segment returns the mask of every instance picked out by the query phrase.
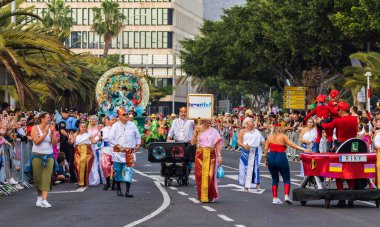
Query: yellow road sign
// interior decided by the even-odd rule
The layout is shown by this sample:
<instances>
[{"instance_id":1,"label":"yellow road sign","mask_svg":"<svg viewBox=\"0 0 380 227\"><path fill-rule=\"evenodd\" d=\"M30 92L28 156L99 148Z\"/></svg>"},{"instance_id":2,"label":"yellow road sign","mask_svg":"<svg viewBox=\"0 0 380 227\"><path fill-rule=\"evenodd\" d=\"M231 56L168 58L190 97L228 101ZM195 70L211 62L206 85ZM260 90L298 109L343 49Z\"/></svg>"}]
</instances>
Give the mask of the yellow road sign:
<instances>
[{"instance_id":1,"label":"yellow road sign","mask_svg":"<svg viewBox=\"0 0 380 227\"><path fill-rule=\"evenodd\" d=\"M306 87L302 87L290 86L285 86L285 91L301 91L306 90Z\"/></svg>"},{"instance_id":2,"label":"yellow road sign","mask_svg":"<svg viewBox=\"0 0 380 227\"><path fill-rule=\"evenodd\" d=\"M285 101L284 99L284 104L292 104L301 105L305 105L306 104L305 100L290 100L286 99Z\"/></svg>"},{"instance_id":3,"label":"yellow road sign","mask_svg":"<svg viewBox=\"0 0 380 227\"><path fill-rule=\"evenodd\" d=\"M305 105L296 105L284 104L284 108L289 109L305 109Z\"/></svg>"},{"instance_id":4,"label":"yellow road sign","mask_svg":"<svg viewBox=\"0 0 380 227\"><path fill-rule=\"evenodd\" d=\"M283 99L296 100L305 100L306 96L292 95L287 95L283 96L285 98Z\"/></svg>"},{"instance_id":5,"label":"yellow road sign","mask_svg":"<svg viewBox=\"0 0 380 227\"><path fill-rule=\"evenodd\" d=\"M284 95L293 95L302 96L300 95L306 96L306 90L294 90L296 91L290 90L285 90L284 93Z\"/></svg>"}]
</instances>

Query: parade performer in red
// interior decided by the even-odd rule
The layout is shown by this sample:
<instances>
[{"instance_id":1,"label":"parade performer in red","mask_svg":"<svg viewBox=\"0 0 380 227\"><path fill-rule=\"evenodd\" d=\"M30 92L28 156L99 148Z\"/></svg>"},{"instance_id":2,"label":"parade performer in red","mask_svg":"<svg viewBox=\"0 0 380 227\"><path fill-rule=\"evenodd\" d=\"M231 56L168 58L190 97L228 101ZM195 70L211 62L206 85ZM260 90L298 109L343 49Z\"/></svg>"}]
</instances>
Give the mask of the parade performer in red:
<instances>
[{"instance_id":1,"label":"parade performer in red","mask_svg":"<svg viewBox=\"0 0 380 227\"><path fill-rule=\"evenodd\" d=\"M356 116L350 116L349 113L350 106L344 102L339 102L338 104L339 118L334 119L331 123L325 123L321 122L321 126L324 130L329 129L333 130L335 127L337 134L337 148L344 142L349 139L357 137L358 129L358 122ZM343 179L336 179L337 190L343 190ZM348 185L350 189L353 189L356 183L352 180L347 180ZM340 200L337 205L338 206L342 207L346 205L345 200ZM351 200L349 205L353 204Z\"/></svg>"},{"instance_id":2,"label":"parade performer in red","mask_svg":"<svg viewBox=\"0 0 380 227\"><path fill-rule=\"evenodd\" d=\"M337 90L332 90L329 95L330 97L330 102L329 100L328 105L331 109L332 108L337 111L338 107L337 106L339 102L339 97L338 99L339 94L339 91ZM334 113L330 113L330 117L333 119L338 118L339 116L339 115Z\"/></svg>"},{"instance_id":3,"label":"parade performer in red","mask_svg":"<svg viewBox=\"0 0 380 227\"><path fill-rule=\"evenodd\" d=\"M325 95L320 95L316 98L317 106L304 118L304 122L308 122L306 121L311 117L315 115L319 118L324 120L325 122L329 120L330 116L330 114L335 115L333 114L338 115L338 113L336 109L329 107L326 103L326 99ZM327 144L327 150L330 150L333 140L332 138L333 134L333 129L327 129L325 130L324 130L327 136L328 141ZM319 152L319 145L322 135L322 129L318 127L317 128L317 137L315 142L316 144L317 152Z\"/></svg>"}]
</instances>

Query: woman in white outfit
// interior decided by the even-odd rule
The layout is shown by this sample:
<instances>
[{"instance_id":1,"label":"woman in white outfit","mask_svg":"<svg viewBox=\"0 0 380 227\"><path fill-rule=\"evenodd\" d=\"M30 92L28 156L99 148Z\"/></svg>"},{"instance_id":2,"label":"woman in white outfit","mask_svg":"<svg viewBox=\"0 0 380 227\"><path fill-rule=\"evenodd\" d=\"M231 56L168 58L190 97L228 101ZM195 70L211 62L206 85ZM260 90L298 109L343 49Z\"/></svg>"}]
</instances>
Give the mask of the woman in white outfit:
<instances>
[{"instance_id":1,"label":"woman in white outfit","mask_svg":"<svg viewBox=\"0 0 380 227\"><path fill-rule=\"evenodd\" d=\"M310 150L313 152L317 149L315 149L316 143L315 145L315 140L317 137L317 129L316 129L314 120L311 118L310 117L307 121L307 125L302 130L299 137L300 146L303 148ZM304 176L304 171L302 162L300 162L300 176Z\"/></svg>"},{"instance_id":2,"label":"woman in white outfit","mask_svg":"<svg viewBox=\"0 0 380 227\"><path fill-rule=\"evenodd\" d=\"M243 186L245 191L248 191L251 187L255 187L258 191L260 188L260 173L259 169L260 165L260 161L263 154L261 147L261 145L264 145L265 141L264 137L261 134L255 127L255 121L251 118L246 118L243 123L244 129L241 130L238 137L238 145L242 147L239 165L238 183Z\"/></svg>"},{"instance_id":3,"label":"woman in white outfit","mask_svg":"<svg viewBox=\"0 0 380 227\"><path fill-rule=\"evenodd\" d=\"M95 142L96 143L91 144L91 147L94 154L94 159L91 170L89 178L89 186L95 186L100 184L101 182L101 178L100 163L100 159L98 147L96 142L99 140L99 131L100 131L98 127L98 117L94 115L92 115L89 120L88 133L94 138Z\"/></svg>"}]
</instances>

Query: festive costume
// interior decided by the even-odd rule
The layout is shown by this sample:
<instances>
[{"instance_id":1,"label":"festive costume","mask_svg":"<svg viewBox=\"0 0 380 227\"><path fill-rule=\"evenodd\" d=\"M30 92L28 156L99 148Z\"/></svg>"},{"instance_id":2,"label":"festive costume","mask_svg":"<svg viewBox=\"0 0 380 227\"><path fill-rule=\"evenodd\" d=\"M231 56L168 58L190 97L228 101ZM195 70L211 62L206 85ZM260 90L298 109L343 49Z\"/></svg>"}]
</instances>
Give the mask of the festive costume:
<instances>
[{"instance_id":1,"label":"festive costume","mask_svg":"<svg viewBox=\"0 0 380 227\"><path fill-rule=\"evenodd\" d=\"M319 95L316 100L318 104L309 114L308 113L304 119L304 123L305 122L311 117L315 115L319 118L323 119L325 121L329 120L331 114L332 115L338 115L337 109L328 106L325 102L325 96L323 95ZM333 130L331 129L326 129L324 130L325 132L327 137L328 143L328 150L330 149L333 141ZM317 146L318 152L319 150L319 146L318 146L322 137L322 130L319 128L317 128L317 133L318 131L317 137L315 141L318 145Z\"/></svg>"},{"instance_id":2,"label":"festive costume","mask_svg":"<svg viewBox=\"0 0 380 227\"><path fill-rule=\"evenodd\" d=\"M99 148L97 144L91 144L92 151L94 152L94 159L90 174L89 179L89 184L90 186L94 186L98 185L102 183L101 175L100 162ZM88 133L93 137L97 138L99 131L97 126L94 127L88 130Z\"/></svg>"},{"instance_id":3,"label":"festive costume","mask_svg":"<svg viewBox=\"0 0 380 227\"><path fill-rule=\"evenodd\" d=\"M109 143L109 135L111 128L110 126L106 126L101 130L102 134L101 159L101 167L103 172L103 176L104 176L106 180L106 184L104 186L104 190L108 190L109 187L110 189L111 183L111 175L113 171L113 164L112 157L113 153L112 148Z\"/></svg>"},{"instance_id":4,"label":"festive costume","mask_svg":"<svg viewBox=\"0 0 380 227\"><path fill-rule=\"evenodd\" d=\"M134 167L135 156L133 152L136 146L141 144L141 138L138 130L136 125L132 122L128 121L124 124L119 121L113 125L110 131L109 141L111 146L113 147L113 158L115 174L115 179L117 186L117 195L122 197L121 186L120 187L121 182L126 182L126 190L125 197L134 197L130 193L130 186L131 186Z\"/></svg>"},{"instance_id":5,"label":"festive costume","mask_svg":"<svg viewBox=\"0 0 380 227\"><path fill-rule=\"evenodd\" d=\"M81 135L77 135L77 136L74 143L74 166L75 170L78 180L78 185L81 186L88 186L89 184L89 177L93 163L94 158L94 154L91 147L90 135L89 133L85 133Z\"/></svg>"},{"instance_id":6,"label":"festive costume","mask_svg":"<svg viewBox=\"0 0 380 227\"><path fill-rule=\"evenodd\" d=\"M259 168L260 164L260 161L262 157L262 150L259 143L266 141L261 134L257 129L254 129L246 132L243 137L243 144L248 145L251 149L247 150L243 148L241 151L239 166L239 170L238 181L239 184L244 186L245 189L248 189L252 187L256 187L260 182L260 172Z\"/></svg>"},{"instance_id":7,"label":"festive costume","mask_svg":"<svg viewBox=\"0 0 380 227\"><path fill-rule=\"evenodd\" d=\"M218 154L217 155L216 150L217 146L221 150L222 142L222 138L215 128L209 128L208 130L200 134L198 142L198 147L196 151L195 162L195 166L194 171L198 195L198 199L202 202L207 202L212 201L219 198L218 188L216 174Z\"/></svg>"},{"instance_id":8,"label":"festive costume","mask_svg":"<svg viewBox=\"0 0 380 227\"><path fill-rule=\"evenodd\" d=\"M269 144L269 147L270 151L268 154L268 168L270 173L272 177L272 192L273 198L278 198L277 193L279 181L279 172L283 178L285 195L289 195L290 189L290 173L288 160L286 155L286 151L287 147L284 145L273 144Z\"/></svg>"}]
</instances>

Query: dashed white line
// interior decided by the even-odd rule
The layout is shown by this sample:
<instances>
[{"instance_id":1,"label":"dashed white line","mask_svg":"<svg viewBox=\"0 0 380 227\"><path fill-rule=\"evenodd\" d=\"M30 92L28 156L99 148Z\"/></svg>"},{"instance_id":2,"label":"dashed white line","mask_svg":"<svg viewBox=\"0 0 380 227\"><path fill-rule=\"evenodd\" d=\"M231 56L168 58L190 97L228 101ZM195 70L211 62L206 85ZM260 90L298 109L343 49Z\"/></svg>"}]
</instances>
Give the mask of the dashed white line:
<instances>
[{"instance_id":1,"label":"dashed white line","mask_svg":"<svg viewBox=\"0 0 380 227\"><path fill-rule=\"evenodd\" d=\"M235 225L235 227L245 227L247 226L241 225Z\"/></svg>"},{"instance_id":2,"label":"dashed white line","mask_svg":"<svg viewBox=\"0 0 380 227\"><path fill-rule=\"evenodd\" d=\"M177 189L178 188L172 187L168 187L171 189L176 191Z\"/></svg>"},{"instance_id":3,"label":"dashed white line","mask_svg":"<svg viewBox=\"0 0 380 227\"><path fill-rule=\"evenodd\" d=\"M230 218L223 214L218 214L219 217L225 221L229 222L233 222L234 220Z\"/></svg>"},{"instance_id":4,"label":"dashed white line","mask_svg":"<svg viewBox=\"0 0 380 227\"><path fill-rule=\"evenodd\" d=\"M198 199L193 198L188 198L189 200L197 204L201 203L197 200Z\"/></svg>"},{"instance_id":5,"label":"dashed white line","mask_svg":"<svg viewBox=\"0 0 380 227\"><path fill-rule=\"evenodd\" d=\"M208 206L201 206L208 211L212 212L216 212L216 210Z\"/></svg>"},{"instance_id":6,"label":"dashed white line","mask_svg":"<svg viewBox=\"0 0 380 227\"><path fill-rule=\"evenodd\" d=\"M176 191L179 192L177 193L184 196L188 196L188 194L184 192L180 191Z\"/></svg>"}]
</instances>

